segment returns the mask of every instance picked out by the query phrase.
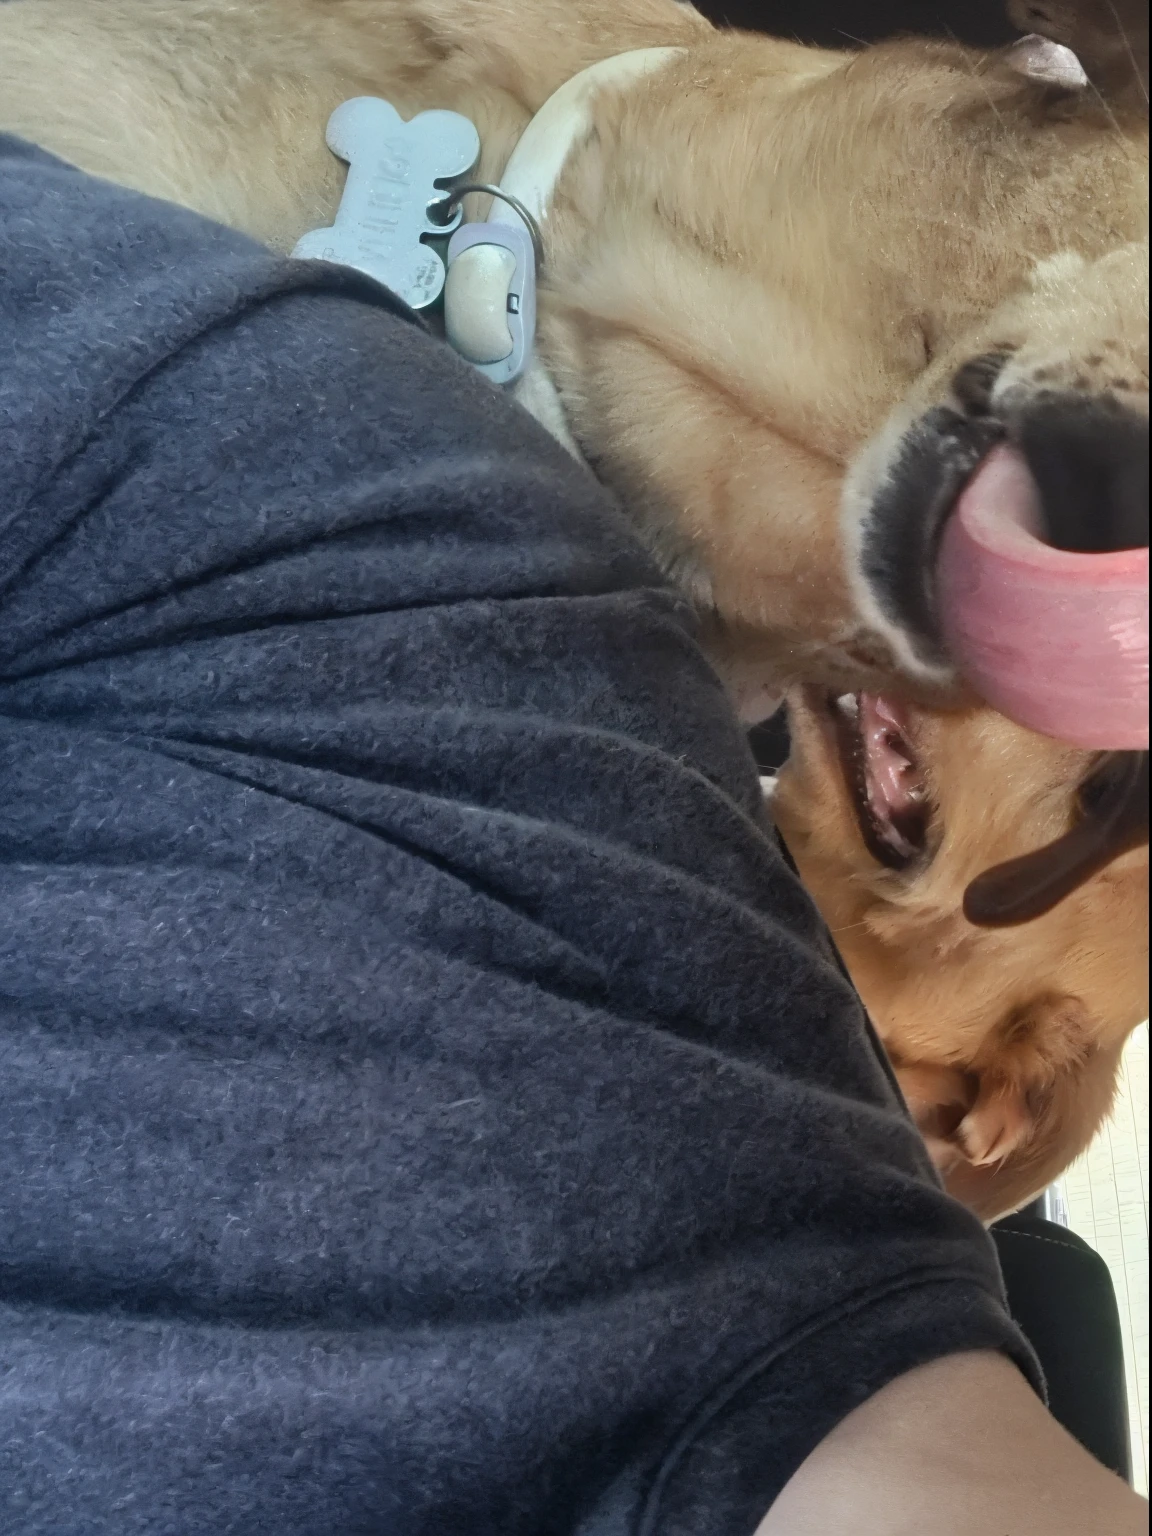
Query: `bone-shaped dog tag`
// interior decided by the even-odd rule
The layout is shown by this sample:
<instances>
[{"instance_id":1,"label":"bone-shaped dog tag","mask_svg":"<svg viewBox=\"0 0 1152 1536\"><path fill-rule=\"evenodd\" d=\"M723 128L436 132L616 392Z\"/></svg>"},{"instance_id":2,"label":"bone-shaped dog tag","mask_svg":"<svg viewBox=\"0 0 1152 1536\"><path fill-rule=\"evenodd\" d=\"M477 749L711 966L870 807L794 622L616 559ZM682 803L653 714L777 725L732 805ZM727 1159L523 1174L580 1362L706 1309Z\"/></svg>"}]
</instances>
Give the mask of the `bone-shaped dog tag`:
<instances>
[{"instance_id":1,"label":"bone-shaped dog tag","mask_svg":"<svg viewBox=\"0 0 1152 1536\"><path fill-rule=\"evenodd\" d=\"M447 235L459 225L461 213L441 225L429 217L429 206L443 199L446 186L469 171L479 157L479 137L473 124L460 114L441 110L426 111L405 122L388 102L367 96L345 101L329 118L326 136L330 149L350 167L333 226L307 233L296 245L293 256L331 261L356 269L379 281L416 310L435 302L444 286L445 270L442 258L421 239L428 234Z\"/></svg>"}]
</instances>

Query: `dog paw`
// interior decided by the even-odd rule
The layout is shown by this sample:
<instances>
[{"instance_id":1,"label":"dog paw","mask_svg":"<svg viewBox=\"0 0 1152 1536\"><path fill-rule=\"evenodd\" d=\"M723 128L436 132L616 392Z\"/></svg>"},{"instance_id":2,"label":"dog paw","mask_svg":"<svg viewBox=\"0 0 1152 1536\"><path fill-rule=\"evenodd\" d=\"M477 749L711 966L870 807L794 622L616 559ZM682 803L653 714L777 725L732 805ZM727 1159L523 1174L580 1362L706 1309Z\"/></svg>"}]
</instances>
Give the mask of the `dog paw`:
<instances>
[{"instance_id":1,"label":"dog paw","mask_svg":"<svg viewBox=\"0 0 1152 1536\"><path fill-rule=\"evenodd\" d=\"M963 1157L963 1150L956 1138L956 1129L973 1103L975 1091L973 1080L969 1074L953 1067L924 1063L895 1066L896 1076L910 1113L935 1167L942 1177L948 1174Z\"/></svg>"},{"instance_id":2,"label":"dog paw","mask_svg":"<svg viewBox=\"0 0 1152 1536\"><path fill-rule=\"evenodd\" d=\"M993 1080L990 1084L986 1079L981 1085L976 1102L956 1128L955 1138L966 1160L977 1167L1001 1163L1030 1137L1034 1124L1034 1116L1019 1085L1011 1082Z\"/></svg>"}]
</instances>

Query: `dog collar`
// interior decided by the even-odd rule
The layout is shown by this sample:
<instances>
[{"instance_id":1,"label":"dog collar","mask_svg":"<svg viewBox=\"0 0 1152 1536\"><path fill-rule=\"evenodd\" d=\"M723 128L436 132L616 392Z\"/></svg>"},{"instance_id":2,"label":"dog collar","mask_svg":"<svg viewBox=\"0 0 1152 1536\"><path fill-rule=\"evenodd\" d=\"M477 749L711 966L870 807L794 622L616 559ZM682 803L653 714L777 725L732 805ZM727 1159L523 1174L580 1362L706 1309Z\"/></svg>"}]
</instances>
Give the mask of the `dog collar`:
<instances>
[{"instance_id":1,"label":"dog collar","mask_svg":"<svg viewBox=\"0 0 1152 1536\"><path fill-rule=\"evenodd\" d=\"M596 95L607 87L625 85L661 68L683 50L665 47L630 51L596 63L569 79L545 103L530 121L507 162L499 186L507 201L496 200L486 224L466 225L454 235L449 247L445 300L445 331L452 346L498 382L511 384L516 400L576 457L580 455L565 418L558 391L533 348L530 330L521 343L504 321L511 300L524 314L524 297L510 294L507 258L501 263L497 254L511 231L521 247L532 232L516 205L525 210L542 234L546 230L551 198L572 147L591 128L591 108ZM531 292L531 320L534 326L534 283ZM484 355L499 352L497 360Z\"/></svg>"},{"instance_id":2,"label":"dog collar","mask_svg":"<svg viewBox=\"0 0 1152 1536\"><path fill-rule=\"evenodd\" d=\"M367 96L345 102L330 116L326 143L350 167L334 224L302 237L292 255L333 261L366 272L418 310L433 304L443 291L446 338L456 351L498 385L510 387L517 401L576 457L580 454L568 428L557 390L534 350L536 277L552 194L573 144L590 129L592 99L605 87L627 84L663 66L682 49L666 47L625 52L588 67L563 84L531 119L507 162L487 222L464 224L458 206L447 219L437 216L460 200L454 190L476 163L481 145L474 125L458 113L426 111L405 122L388 102ZM446 265L427 239L449 235Z\"/></svg>"}]
</instances>

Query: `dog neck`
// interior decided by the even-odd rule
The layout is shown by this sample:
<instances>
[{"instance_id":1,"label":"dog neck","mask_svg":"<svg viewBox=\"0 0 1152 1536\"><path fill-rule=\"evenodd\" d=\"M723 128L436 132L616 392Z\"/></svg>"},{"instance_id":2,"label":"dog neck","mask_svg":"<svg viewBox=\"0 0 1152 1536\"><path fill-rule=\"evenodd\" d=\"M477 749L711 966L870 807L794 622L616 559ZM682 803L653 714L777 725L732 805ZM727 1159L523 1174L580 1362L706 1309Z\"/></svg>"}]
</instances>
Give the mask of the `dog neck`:
<instances>
[{"instance_id":1,"label":"dog neck","mask_svg":"<svg viewBox=\"0 0 1152 1536\"><path fill-rule=\"evenodd\" d=\"M539 226L547 244L548 215L553 193L571 149L592 129L592 106L597 95L606 88L622 87L664 66L682 51L671 46L629 51L598 62L574 75L549 97L528 124L512 152L500 180L501 189L523 205ZM577 459L583 458L568 425L559 392L538 353L534 351L527 369L513 387L513 396L541 425ZM489 217L491 223L525 226L512 204L496 202Z\"/></svg>"}]
</instances>

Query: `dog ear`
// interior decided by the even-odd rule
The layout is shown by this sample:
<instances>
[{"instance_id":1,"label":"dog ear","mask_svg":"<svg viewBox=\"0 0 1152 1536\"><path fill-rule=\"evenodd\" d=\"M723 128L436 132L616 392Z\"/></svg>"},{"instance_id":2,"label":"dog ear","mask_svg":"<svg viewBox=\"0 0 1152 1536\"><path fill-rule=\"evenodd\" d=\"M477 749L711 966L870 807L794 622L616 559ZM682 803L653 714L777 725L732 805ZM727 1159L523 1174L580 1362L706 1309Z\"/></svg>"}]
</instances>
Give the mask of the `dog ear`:
<instances>
[{"instance_id":1,"label":"dog ear","mask_svg":"<svg viewBox=\"0 0 1152 1536\"><path fill-rule=\"evenodd\" d=\"M1008 13L1011 22L1024 32L1046 38L1072 50L1082 66L1090 82L1113 109L1148 114L1148 0L1009 0Z\"/></svg>"}]
</instances>

